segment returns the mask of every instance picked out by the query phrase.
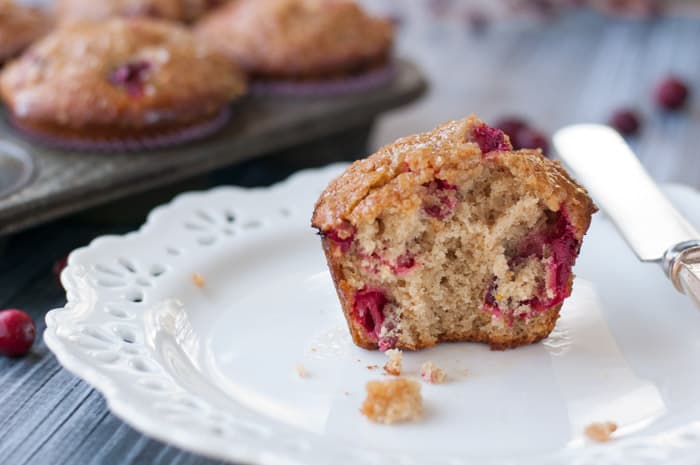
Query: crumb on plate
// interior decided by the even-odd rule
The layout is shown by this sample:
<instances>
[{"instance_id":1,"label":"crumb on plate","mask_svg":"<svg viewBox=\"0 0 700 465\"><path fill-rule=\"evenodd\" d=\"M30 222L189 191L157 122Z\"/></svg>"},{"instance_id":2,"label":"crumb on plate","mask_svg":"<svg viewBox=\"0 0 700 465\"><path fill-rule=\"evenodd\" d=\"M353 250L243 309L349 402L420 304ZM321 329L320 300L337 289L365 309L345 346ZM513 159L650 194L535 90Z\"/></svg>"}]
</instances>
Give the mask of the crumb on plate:
<instances>
[{"instance_id":1,"label":"crumb on plate","mask_svg":"<svg viewBox=\"0 0 700 465\"><path fill-rule=\"evenodd\" d=\"M610 440L612 433L617 430L617 424L613 422L605 422L601 423L594 423L590 424L585 428L584 433L588 438L594 441L599 442L606 442Z\"/></svg>"},{"instance_id":2,"label":"crumb on plate","mask_svg":"<svg viewBox=\"0 0 700 465\"><path fill-rule=\"evenodd\" d=\"M388 360L384 367L385 372L392 375L397 376L401 375L402 367L402 351L398 349L390 349L385 352L388 358Z\"/></svg>"},{"instance_id":3,"label":"crumb on plate","mask_svg":"<svg viewBox=\"0 0 700 465\"><path fill-rule=\"evenodd\" d=\"M309 374L305 367L301 364L297 364L295 369L297 374L300 378L308 378Z\"/></svg>"},{"instance_id":4,"label":"crumb on plate","mask_svg":"<svg viewBox=\"0 0 700 465\"><path fill-rule=\"evenodd\" d=\"M421 376L424 381L431 384L438 384L445 383L447 379L447 375L445 371L437 366L431 361L424 362L421 367Z\"/></svg>"},{"instance_id":5,"label":"crumb on plate","mask_svg":"<svg viewBox=\"0 0 700 465\"><path fill-rule=\"evenodd\" d=\"M204 278L201 274L197 273L193 273L192 276L192 280L196 286L201 288L205 286L205 282Z\"/></svg>"},{"instance_id":6,"label":"crumb on plate","mask_svg":"<svg viewBox=\"0 0 700 465\"><path fill-rule=\"evenodd\" d=\"M420 384L416 381L401 377L378 381L369 381L366 386L367 396L362 405L361 412L373 422L387 424L417 420L423 415L423 405Z\"/></svg>"}]
</instances>

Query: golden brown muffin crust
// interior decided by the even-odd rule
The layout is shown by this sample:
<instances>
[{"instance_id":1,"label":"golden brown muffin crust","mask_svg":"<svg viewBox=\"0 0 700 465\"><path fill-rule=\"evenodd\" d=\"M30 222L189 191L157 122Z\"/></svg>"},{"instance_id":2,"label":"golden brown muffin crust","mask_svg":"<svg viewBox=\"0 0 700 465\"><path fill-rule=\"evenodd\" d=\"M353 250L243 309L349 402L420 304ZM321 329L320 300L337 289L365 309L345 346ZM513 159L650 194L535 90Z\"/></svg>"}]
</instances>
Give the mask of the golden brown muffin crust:
<instances>
[{"instance_id":1,"label":"golden brown muffin crust","mask_svg":"<svg viewBox=\"0 0 700 465\"><path fill-rule=\"evenodd\" d=\"M98 21L116 17L136 17L143 16L177 21L185 19L183 0L58 0L56 4L57 16L62 23L72 23L86 21Z\"/></svg>"},{"instance_id":2,"label":"golden brown muffin crust","mask_svg":"<svg viewBox=\"0 0 700 465\"><path fill-rule=\"evenodd\" d=\"M46 14L37 8L31 8L13 3L11 0L0 0L0 64L20 52L33 41L39 38L48 32L52 26L52 22Z\"/></svg>"},{"instance_id":3,"label":"golden brown muffin crust","mask_svg":"<svg viewBox=\"0 0 700 465\"><path fill-rule=\"evenodd\" d=\"M211 44L223 50L254 77L271 78L304 78L356 72L386 62L393 43L393 28L389 22L368 16L355 2L346 0L237 0L205 17L196 27L196 32Z\"/></svg>"},{"instance_id":4,"label":"golden brown muffin crust","mask_svg":"<svg viewBox=\"0 0 700 465\"><path fill-rule=\"evenodd\" d=\"M163 126L180 126L209 119L245 90L245 78L225 57L201 43L185 28L164 21L141 19L114 19L100 23L78 23L60 28L33 46L20 58L9 64L0 77L0 93L15 117L26 125L61 128L78 131L117 128L140 129ZM127 84L115 77L133 67L136 82Z\"/></svg>"},{"instance_id":5,"label":"golden brown muffin crust","mask_svg":"<svg viewBox=\"0 0 700 465\"><path fill-rule=\"evenodd\" d=\"M395 209L411 208L407 203L413 201L411 194L418 187L437 178L456 184L457 178L474 169L482 163L492 163L506 168L525 183L532 193L543 200L548 209L556 212L564 205L569 213L569 219L574 226L580 240L589 225L591 215L596 209L585 190L571 178L558 161L552 161L543 156L540 150L496 151L490 153L486 158L471 135L474 129L485 124L473 115L467 118L446 123L429 132L406 137L384 147L368 158L354 162L343 174L332 181L318 200L312 219L312 226L323 232L336 228L344 222L359 226L373 223L379 214L388 207Z\"/></svg>"}]
</instances>

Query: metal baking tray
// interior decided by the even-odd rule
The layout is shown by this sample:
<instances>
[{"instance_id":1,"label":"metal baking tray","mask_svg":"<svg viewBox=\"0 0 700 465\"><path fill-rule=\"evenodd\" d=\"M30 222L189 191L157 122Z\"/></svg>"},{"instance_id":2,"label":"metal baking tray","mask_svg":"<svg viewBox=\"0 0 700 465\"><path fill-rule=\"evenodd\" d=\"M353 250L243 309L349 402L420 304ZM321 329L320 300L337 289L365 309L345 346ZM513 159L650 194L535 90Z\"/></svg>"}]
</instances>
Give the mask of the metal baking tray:
<instances>
[{"instance_id":1,"label":"metal baking tray","mask_svg":"<svg viewBox=\"0 0 700 465\"><path fill-rule=\"evenodd\" d=\"M244 161L283 150L292 146L326 137L368 124L379 114L415 100L425 92L427 85L422 73L409 61L399 60L397 77L390 84L372 91L339 97L304 99L247 99L235 105L233 119L222 131L205 140L171 148L139 153L107 154L59 151L32 144L15 133L4 116L0 120L0 139L15 144L32 156L36 170L35 175L22 189L8 197L0 199L0 235L16 232L28 227L130 195L166 185ZM304 157L303 153L295 152L295 156Z\"/></svg>"}]
</instances>

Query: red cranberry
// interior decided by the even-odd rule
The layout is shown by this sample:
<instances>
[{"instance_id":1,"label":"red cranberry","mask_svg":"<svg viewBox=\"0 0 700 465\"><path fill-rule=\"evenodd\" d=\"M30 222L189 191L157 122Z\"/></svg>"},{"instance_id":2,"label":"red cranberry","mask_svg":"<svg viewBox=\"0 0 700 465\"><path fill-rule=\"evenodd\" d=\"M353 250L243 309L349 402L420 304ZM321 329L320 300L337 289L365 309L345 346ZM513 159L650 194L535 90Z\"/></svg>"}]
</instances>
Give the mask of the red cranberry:
<instances>
[{"instance_id":1,"label":"red cranberry","mask_svg":"<svg viewBox=\"0 0 700 465\"><path fill-rule=\"evenodd\" d=\"M516 135L513 142L514 146L519 149L533 149L540 148L545 153L547 152L548 144L546 136L541 132L536 129L529 127L524 127L517 131Z\"/></svg>"},{"instance_id":2,"label":"red cranberry","mask_svg":"<svg viewBox=\"0 0 700 465\"><path fill-rule=\"evenodd\" d=\"M53 266L52 270L57 283L62 286L60 280L60 276L63 270L67 266L68 256L66 255L56 261Z\"/></svg>"},{"instance_id":3,"label":"red cranberry","mask_svg":"<svg viewBox=\"0 0 700 465\"><path fill-rule=\"evenodd\" d=\"M622 134L626 136L634 135L639 131L640 125L640 120L636 112L630 109L623 108L618 110L613 113L610 119L609 124Z\"/></svg>"},{"instance_id":4,"label":"red cranberry","mask_svg":"<svg viewBox=\"0 0 700 465\"><path fill-rule=\"evenodd\" d=\"M454 211L459 202L459 198L457 192L457 187L439 178L431 182L423 185L427 190L428 197L425 200L424 211L430 216L438 219L443 220L450 216Z\"/></svg>"},{"instance_id":5,"label":"red cranberry","mask_svg":"<svg viewBox=\"0 0 700 465\"><path fill-rule=\"evenodd\" d=\"M398 275L404 275L410 271L416 264L415 257L407 253L398 257L395 265L391 267L393 272Z\"/></svg>"},{"instance_id":6,"label":"red cranberry","mask_svg":"<svg viewBox=\"0 0 700 465\"><path fill-rule=\"evenodd\" d=\"M130 96L135 97L139 97L143 96L144 88L144 84L152 65L146 61L142 60L130 63L127 63L117 67L111 74L109 79L112 84L123 87Z\"/></svg>"},{"instance_id":7,"label":"red cranberry","mask_svg":"<svg viewBox=\"0 0 700 465\"><path fill-rule=\"evenodd\" d=\"M36 333L35 325L31 317L26 313L20 310L14 309L0 310L0 355L15 357L25 355L30 349L35 339Z\"/></svg>"},{"instance_id":8,"label":"red cranberry","mask_svg":"<svg viewBox=\"0 0 700 465\"><path fill-rule=\"evenodd\" d=\"M526 128L528 124L525 120L516 116L508 116L499 120L495 126L504 132L510 139L512 144L514 141L517 133L522 129Z\"/></svg>"},{"instance_id":9,"label":"red cranberry","mask_svg":"<svg viewBox=\"0 0 700 465\"><path fill-rule=\"evenodd\" d=\"M472 129L472 138L479 146L483 154L498 150L511 150L512 146L508 141L503 131L495 128L490 127L485 124L483 124Z\"/></svg>"},{"instance_id":10,"label":"red cranberry","mask_svg":"<svg viewBox=\"0 0 700 465\"><path fill-rule=\"evenodd\" d=\"M370 340L377 341L379 337L384 319L383 310L388 301L385 295L381 290L369 288L364 288L355 294L353 309L355 316L363 327Z\"/></svg>"},{"instance_id":11,"label":"red cranberry","mask_svg":"<svg viewBox=\"0 0 700 465\"><path fill-rule=\"evenodd\" d=\"M667 110L676 110L684 106L687 100L689 93L688 86L676 76L668 76L659 83L655 89L654 94L657 104L661 107Z\"/></svg>"},{"instance_id":12,"label":"red cranberry","mask_svg":"<svg viewBox=\"0 0 700 465\"><path fill-rule=\"evenodd\" d=\"M329 230L322 234L339 247L342 252L347 252L350 248L354 240L355 230L354 226L347 222L343 222L334 229Z\"/></svg>"}]
</instances>

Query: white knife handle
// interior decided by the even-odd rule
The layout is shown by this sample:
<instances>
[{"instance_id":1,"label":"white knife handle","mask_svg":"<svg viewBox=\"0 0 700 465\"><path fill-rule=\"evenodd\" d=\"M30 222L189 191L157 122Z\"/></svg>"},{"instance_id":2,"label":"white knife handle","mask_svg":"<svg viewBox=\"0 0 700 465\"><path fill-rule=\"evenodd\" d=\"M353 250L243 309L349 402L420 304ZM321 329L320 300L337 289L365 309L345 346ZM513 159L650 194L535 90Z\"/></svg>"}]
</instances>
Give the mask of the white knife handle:
<instances>
[{"instance_id":1,"label":"white knife handle","mask_svg":"<svg viewBox=\"0 0 700 465\"><path fill-rule=\"evenodd\" d=\"M668 276L679 291L685 294L693 299L696 305L700 309L700 241L689 241L677 245L667 251L663 260L663 266Z\"/></svg>"}]
</instances>

